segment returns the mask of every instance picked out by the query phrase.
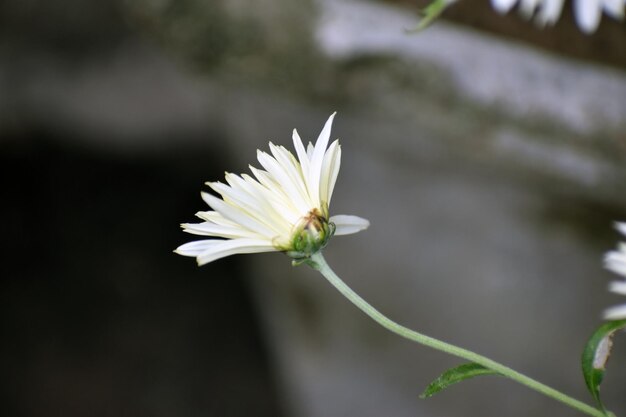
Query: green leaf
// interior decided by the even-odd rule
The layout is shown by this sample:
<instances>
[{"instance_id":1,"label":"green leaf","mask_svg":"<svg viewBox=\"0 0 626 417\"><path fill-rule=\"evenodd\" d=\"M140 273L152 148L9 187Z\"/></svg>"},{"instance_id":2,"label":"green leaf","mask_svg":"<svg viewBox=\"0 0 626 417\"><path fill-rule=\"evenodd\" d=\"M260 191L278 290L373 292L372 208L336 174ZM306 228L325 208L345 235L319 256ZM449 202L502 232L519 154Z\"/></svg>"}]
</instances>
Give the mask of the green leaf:
<instances>
[{"instance_id":1,"label":"green leaf","mask_svg":"<svg viewBox=\"0 0 626 417\"><path fill-rule=\"evenodd\" d=\"M612 339L616 331L626 327L626 320L618 320L605 323L596 330L587 343L583 352L581 364L585 382L589 391L602 410L606 413L608 412L600 399L600 386L604 376L606 364L610 356L612 344Z\"/></svg>"},{"instance_id":2,"label":"green leaf","mask_svg":"<svg viewBox=\"0 0 626 417\"><path fill-rule=\"evenodd\" d=\"M470 362L448 370L441 375L434 381L430 384L428 386L420 396L420 398L428 398L448 387L463 380L483 375L499 375L499 373L476 363Z\"/></svg>"},{"instance_id":3,"label":"green leaf","mask_svg":"<svg viewBox=\"0 0 626 417\"><path fill-rule=\"evenodd\" d=\"M420 13L422 16L415 28L409 30L409 32L418 32L424 29L432 24L435 19L439 17L443 11L452 3L445 0L433 0L430 4L423 9Z\"/></svg>"}]
</instances>

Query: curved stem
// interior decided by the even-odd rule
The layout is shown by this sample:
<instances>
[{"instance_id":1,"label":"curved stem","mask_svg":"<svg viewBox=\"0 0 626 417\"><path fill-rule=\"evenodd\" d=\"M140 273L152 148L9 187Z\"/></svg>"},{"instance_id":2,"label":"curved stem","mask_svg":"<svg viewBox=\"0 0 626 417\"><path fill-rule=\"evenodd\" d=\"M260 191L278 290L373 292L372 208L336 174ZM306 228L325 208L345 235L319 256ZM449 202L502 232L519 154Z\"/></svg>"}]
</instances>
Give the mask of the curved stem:
<instances>
[{"instance_id":1,"label":"curved stem","mask_svg":"<svg viewBox=\"0 0 626 417\"><path fill-rule=\"evenodd\" d=\"M309 263L313 268L317 270L337 289L356 306L375 321L387 329L407 339L481 365L558 401L591 416L598 417L606 417L604 412L573 398L501 364L483 356L470 351L422 334L396 323L385 316L373 307L346 285L334 272L327 263L320 251L319 252L311 256Z\"/></svg>"}]
</instances>

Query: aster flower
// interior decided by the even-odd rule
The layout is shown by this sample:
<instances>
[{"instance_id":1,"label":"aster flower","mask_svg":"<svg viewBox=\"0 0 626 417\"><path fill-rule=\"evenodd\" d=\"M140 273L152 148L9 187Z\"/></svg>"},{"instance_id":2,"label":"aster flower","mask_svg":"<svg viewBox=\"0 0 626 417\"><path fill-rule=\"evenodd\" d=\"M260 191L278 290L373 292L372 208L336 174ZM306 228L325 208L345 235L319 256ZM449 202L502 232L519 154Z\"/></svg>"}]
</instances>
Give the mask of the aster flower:
<instances>
[{"instance_id":1,"label":"aster flower","mask_svg":"<svg viewBox=\"0 0 626 417\"><path fill-rule=\"evenodd\" d=\"M578 25L581 30L586 33L593 33L599 25L601 17L603 11L607 14L616 19L623 19L626 0L573 0L574 13ZM554 25L560 16L562 11L564 0L490 0L493 6L499 13L508 13L517 3L521 13L527 18L535 17L536 22L541 25Z\"/></svg>"},{"instance_id":2,"label":"aster flower","mask_svg":"<svg viewBox=\"0 0 626 417\"><path fill-rule=\"evenodd\" d=\"M195 241L180 246L175 252L184 256L196 257L198 264L202 265L233 254L283 251L298 261L305 260L325 246L333 235L353 234L369 227L369 221L356 216L346 215L329 216L329 205L340 167L341 149L337 139L328 146L334 114L329 117L314 146L310 142L306 150L295 128L292 137L298 159L284 147L269 143L271 154L257 150L257 160L264 169L250 168L253 175L225 173L225 182L206 182L208 186L223 198L202 192L202 199L214 210L197 212L196 216L204 222L195 224L182 224L184 231L196 235L210 236L210 239Z\"/></svg>"},{"instance_id":3,"label":"aster flower","mask_svg":"<svg viewBox=\"0 0 626 417\"><path fill-rule=\"evenodd\" d=\"M626 244L622 242L618 244L618 249L607 253L605 257L605 264L606 268L624 277L625 279L620 281L615 281L610 284L609 289L611 291L619 294L626 295ZM605 310L604 314L605 318L611 320L626 319L626 304L613 307ZM620 232L626 236L626 223L617 223L616 227Z\"/></svg>"}]
</instances>

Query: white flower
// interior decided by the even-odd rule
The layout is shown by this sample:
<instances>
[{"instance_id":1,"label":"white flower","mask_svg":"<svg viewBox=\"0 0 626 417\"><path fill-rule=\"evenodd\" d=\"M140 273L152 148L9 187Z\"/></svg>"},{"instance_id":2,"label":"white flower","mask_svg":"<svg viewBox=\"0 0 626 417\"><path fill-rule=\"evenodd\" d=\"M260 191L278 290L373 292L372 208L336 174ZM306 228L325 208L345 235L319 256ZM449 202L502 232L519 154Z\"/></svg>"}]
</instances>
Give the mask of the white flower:
<instances>
[{"instance_id":1,"label":"white flower","mask_svg":"<svg viewBox=\"0 0 626 417\"><path fill-rule=\"evenodd\" d=\"M574 0L574 12L578 26L584 33L591 33L595 31L599 25L601 15L603 11L614 18L620 20L624 18L624 8L626 0ZM554 24L559 18L562 11L564 0L491 0L493 6L499 13L506 13L512 9L515 4L519 3L519 10L526 18L530 18L536 13L535 19L541 26Z\"/></svg>"},{"instance_id":2,"label":"white flower","mask_svg":"<svg viewBox=\"0 0 626 417\"><path fill-rule=\"evenodd\" d=\"M249 167L255 177L246 174L238 175L226 173L225 177L226 183L214 182L207 183L222 199L207 193L202 193L202 199L214 210L196 213L204 222L196 224L182 224L184 231L192 234L210 236L211 239L195 241L180 246L175 252L182 255L196 257L198 264L202 265L233 254L282 251L299 260L305 259L325 246L332 235L353 234L369 227L369 221L356 216L344 215L329 216L329 205L340 167L341 150L337 139L328 147L332 123L335 113L329 117L314 146L310 142L306 150L296 130L293 131L293 143L299 160L284 147L269 143L271 154L257 150L257 158L264 170Z\"/></svg>"},{"instance_id":3,"label":"white flower","mask_svg":"<svg viewBox=\"0 0 626 417\"><path fill-rule=\"evenodd\" d=\"M624 280L612 282L609 287L610 291L620 294L626 295L626 243L621 242L618 246L618 249L607 253L605 257L605 264L606 268L624 277ZM610 320L625 319L626 317L626 304L607 309L604 313L605 318ZM616 228L626 236L626 223L617 223Z\"/></svg>"}]
</instances>

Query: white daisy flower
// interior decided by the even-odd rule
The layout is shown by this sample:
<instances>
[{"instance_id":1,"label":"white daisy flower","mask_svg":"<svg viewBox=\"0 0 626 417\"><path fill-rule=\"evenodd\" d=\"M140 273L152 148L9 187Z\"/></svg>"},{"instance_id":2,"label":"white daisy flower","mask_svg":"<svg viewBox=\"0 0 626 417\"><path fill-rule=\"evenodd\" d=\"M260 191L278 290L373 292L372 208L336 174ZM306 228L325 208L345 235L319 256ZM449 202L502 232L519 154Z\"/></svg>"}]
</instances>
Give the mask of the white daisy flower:
<instances>
[{"instance_id":1,"label":"white daisy flower","mask_svg":"<svg viewBox=\"0 0 626 417\"><path fill-rule=\"evenodd\" d=\"M603 11L607 14L616 19L620 20L624 18L624 9L626 0L573 0L574 13L578 25L581 30L586 33L593 33L599 25L601 17ZM516 4L519 4L519 10L525 17L530 18L534 15L536 20L541 26L548 25L553 25L559 18L562 11L564 0L491 0L492 6L500 13L506 13L512 9Z\"/></svg>"},{"instance_id":2,"label":"white daisy flower","mask_svg":"<svg viewBox=\"0 0 626 417\"><path fill-rule=\"evenodd\" d=\"M269 143L271 154L257 150L257 158L263 170L249 166L254 177L246 174L238 175L226 173L225 182L206 182L222 199L208 193L202 193L202 198L213 210L195 214L205 222L194 224L181 224L185 232L212 237L211 239L194 241L181 246L174 251L184 256L196 257L198 264L203 265L218 259L235 254L281 251L296 259L296 263L306 259L324 247L332 236L356 233L367 228L370 222L362 218L350 215L336 215L329 218L329 205L340 167L341 149L337 139L328 147L334 113L329 118L319 136L315 145L309 143L306 150L296 130L293 131L293 142L298 159L284 147Z\"/></svg>"},{"instance_id":3,"label":"white daisy flower","mask_svg":"<svg viewBox=\"0 0 626 417\"><path fill-rule=\"evenodd\" d=\"M626 243L621 242L618 246L618 249L607 253L605 257L605 267L610 270L624 277L624 280L612 282L609 287L609 290L619 294L626 295ZM605 318L611 320L626 319L626 304L617 306L605 310L604 315ZM626 236L626 223L617 223L616 228Z\"/></svg>"}]
</instances>

